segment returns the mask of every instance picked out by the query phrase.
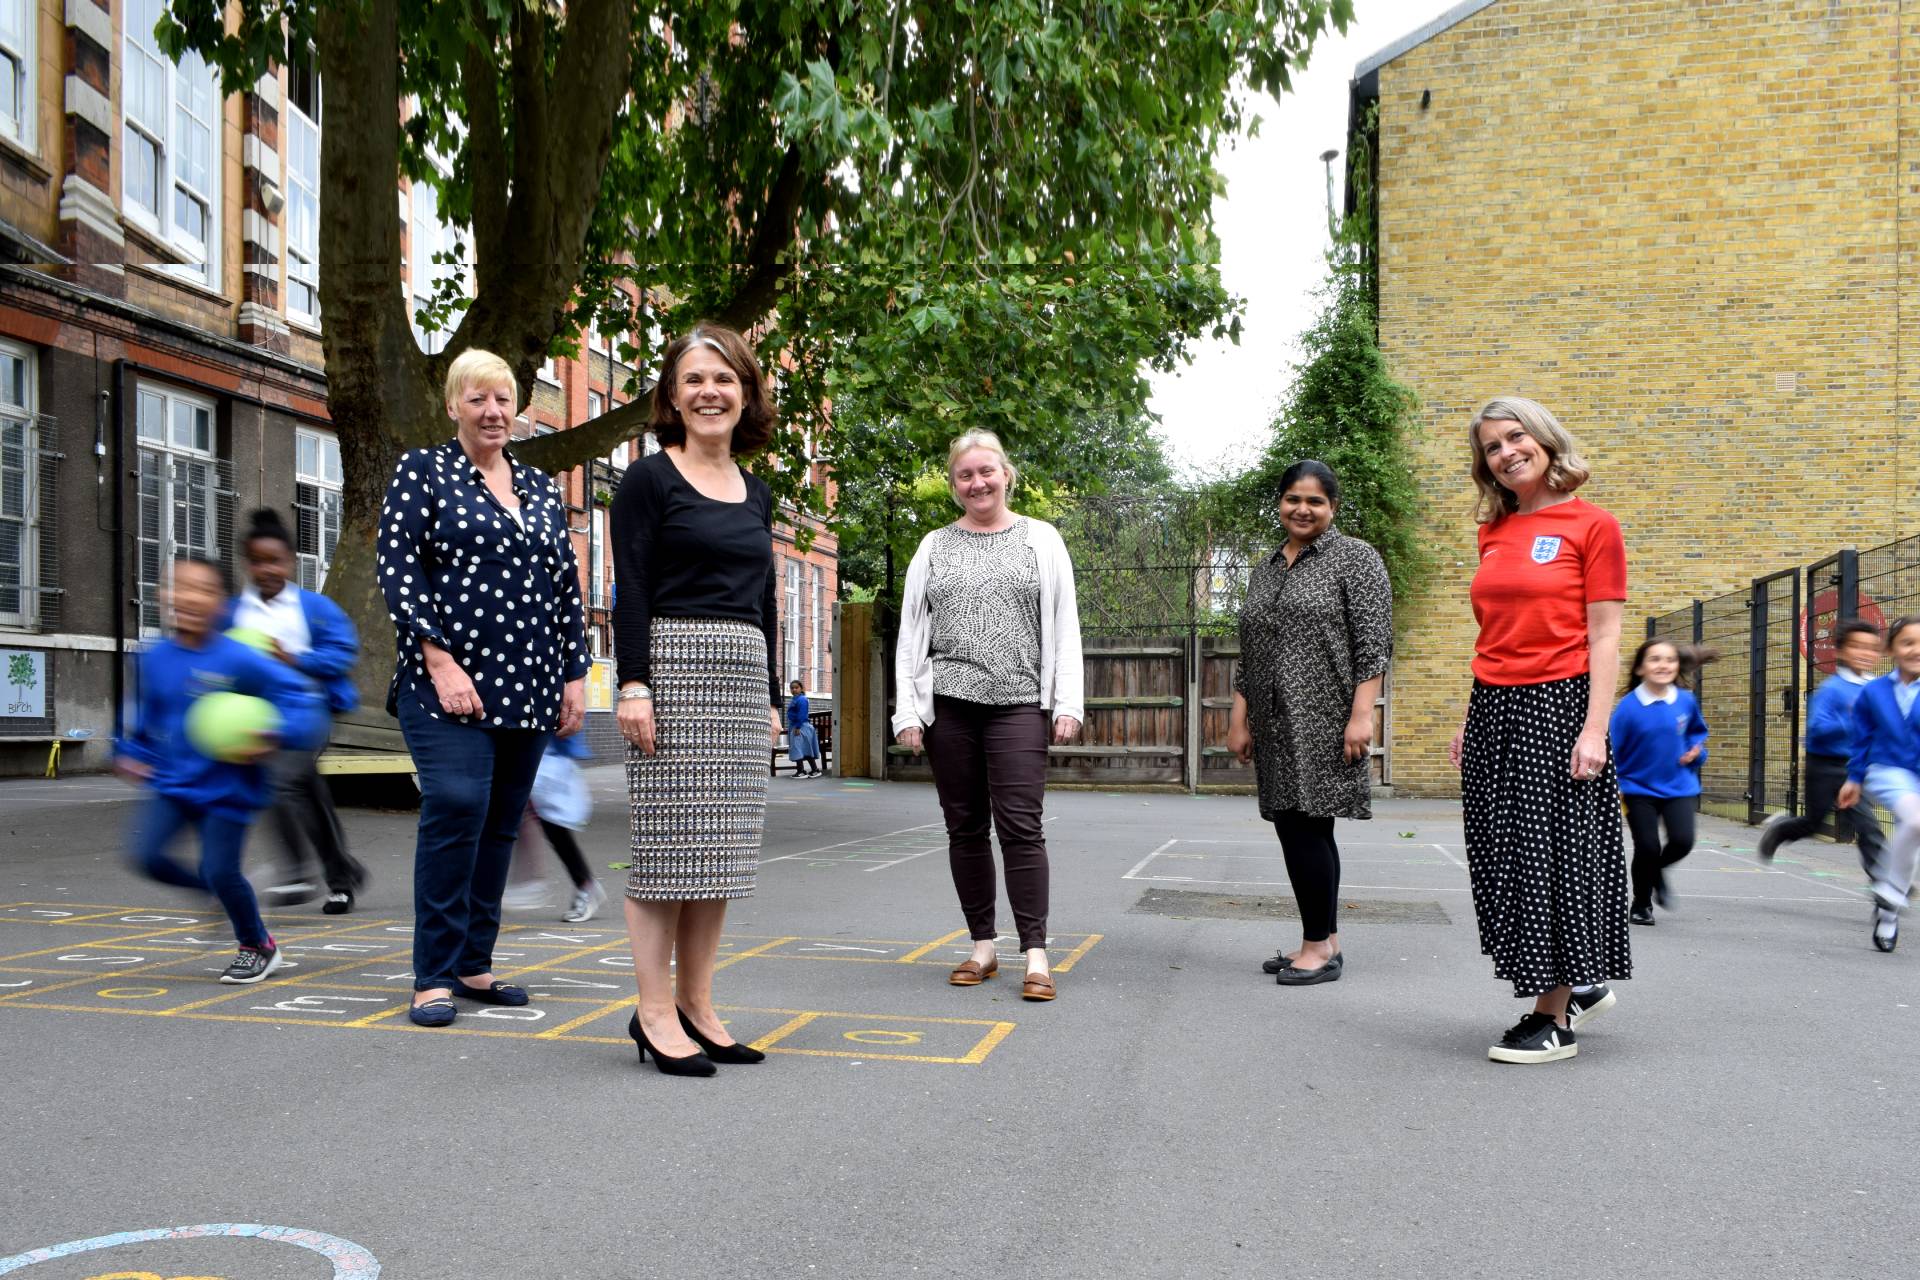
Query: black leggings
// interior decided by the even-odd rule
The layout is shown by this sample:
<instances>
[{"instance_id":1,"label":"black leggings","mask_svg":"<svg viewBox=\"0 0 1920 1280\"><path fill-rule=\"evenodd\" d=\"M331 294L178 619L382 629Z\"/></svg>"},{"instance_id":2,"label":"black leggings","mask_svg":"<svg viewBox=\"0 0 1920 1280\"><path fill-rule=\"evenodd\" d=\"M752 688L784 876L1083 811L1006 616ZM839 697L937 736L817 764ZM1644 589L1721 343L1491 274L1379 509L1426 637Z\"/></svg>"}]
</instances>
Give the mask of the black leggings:
<instances>
[{"instance_id":1,"label":"black leggings","mask_svg":"<svg viewBox=\"0 0 1920 1280\"><path fill-rule=\"evenodd\" d=\"M1339 852L1334 837L1334 818L1287 810L1273 822L1282 845L1288 874L1297 900L1304 940L1311 942L1326 941L1337 928L1337 911L1340 875Z\"/></svg>"},{"instance_id":2,"label":"black leggings","mask_svg":"<svg viewBox=\"0 0 1920 1280\"><path fill-rule=\"evenodd\" d=\"M1634 907L1649 906L1655 890L1664 888L1664 869L1686 857L1694 847L1697 797L1691 796L1664 799L1641 795L1623 795L1634 849L1631 867ZM1665 845L1661 840L1662 823L1666 831Z\"/></svg>"},{"instance_id":3,"label":"black leggings","mask_svg":"<svg viewBox=\"0 0 1920 1280\"><path fill-rule=\"evenodd\" d=\"M585 888L594 880L572 831L555 823L542 819L540 824L550 845L563 864L576 888Z\"/></svg>"}]
</instances>

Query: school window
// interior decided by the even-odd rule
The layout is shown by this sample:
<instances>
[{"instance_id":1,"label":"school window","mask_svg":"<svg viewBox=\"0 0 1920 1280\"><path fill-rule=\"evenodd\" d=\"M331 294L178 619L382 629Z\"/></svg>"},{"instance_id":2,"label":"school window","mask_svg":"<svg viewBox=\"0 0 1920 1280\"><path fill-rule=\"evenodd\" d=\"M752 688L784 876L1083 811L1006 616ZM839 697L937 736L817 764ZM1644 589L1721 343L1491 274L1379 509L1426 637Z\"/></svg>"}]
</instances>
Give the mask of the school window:
<instances>
[{"instance_id":1,"label":"school window","mask_svg":"<svg viewBox=\"0 0 1920 1280\"><path fill-rule=\"evenodd\" d=\"M800 582L801 566L799 561L788 559L786 567L785 598L784 618L786 622L785 633L785 680L798 679L800 668L801 601Z\"/></svg>"},{"instance_id":2,"label":"school window","mask_svg":"<svg viewBox=\"0 0 1920 1280\"><path fill-rule=\"evenodd\" d=\"M599 392L589 391L587 397L586 421L590 422L603 414L603 398Z\"/></svg>"},{"instance_id":3,"label":"school window","mask_svg":"<svg viewBox=\"0 0 1920 1280\"><path fill-rule=\"evenodd\" d=\"M123 206L128 219L189 259L174 272L210 288L218 285L218 169L213 155L219 97L215 74L197 54L187 51L176 65L163 56L153 33L165 0L126 0L124 20L123 100Z\"/></svg>"},{"instance_id":4,"label":"school window","mask_svg":"<svg viewBox=\"0 0 1920 1280\"><path fill-rule=\"evenodd\" d=\"M45 593L52 583L51 526L42 524L41 515L52 510L52 454L42 452L35 406L37 378L33 349L0 342L0 627L31 628L52 621L41 605L56 598Z\"/></svg>"},{"instance_id":5,"label":"school window","mask_svg":"<svg viewBox=\"0 0 1920 1280\"><path fill-rule=\"evenodd\" d=\"M590 608L603 609L608 608L607 587L608 577L606 563L606 510L597 506L592 512L589 528L589 558Z\"/></svg>"},{"instance_id":6,"label":"school window","mask_svg":"<svg viewBox=\"0 0 1920 1280\"><path fill-rule=\"evenodd\" d=\"M294 58L288 68L286 239L287 311L291 318L317 324L321 315L318 292L318 227L320 131L320 84L309 53Z\"/></svg>"},{"instance_id":7,"label":"school window","mask_svg":"<svg viewBox=\"0 0 1920 1280\"><path fill-rule=\"evenodd\" d=\"M34 121L35 111L34 80L37 7L32 0L0 0L0 132L30 151L34 149Z\"/></svg>"},{"instance_id":8,"label":"school window","mask_svg":"<svg viewBox=\"0 0 1920 1280\"><path fill-rule=\"evenodd\" d=\"M809 626L808 691L816 691L820 687L822 652L822 567L814 563L810 567L811 585L811 597L808 618Z\"/></svg>"},{"instance_id":9,"label":"school window","mask_svg":"<svg viewBox=\"0 0 1920 1280\"><path fill-rule=\"evenodd\" d=\"M143 635L158 635L162 625L160 595L177 557L192 553L221 563L231 547L234 494L230 463L214 456L214 405L208 400L162 387L142 386L136 396L137 471L137 602Z\"/></svg>"},{"instance_id":10,"label":"school window","mask_svg":"<svg viewBox=\"0 0 1920 1280\"><path fill-rule=\"evenodd\" d=\"M557 364L555 358L550 355L544 358L537 371L538 379L552 385L559 385L559 380Z\"/></svg>"},{"instance_id":11,"label":"school window","mask_svg":"<svg viewBox=\"0 0 1920 1280\"><path fill-rule=\"evenodd\" d=\"M337 548L343 512L342 474L337 437L329 433L300 429L296 434L295 536L298 586L304 590L323 591L328 570Z\"/></svg>"},{"instance_id":12,"label":"school window","mask_svg":"<svg viewBox=\"0 0 1920 1280\"><path fill-rule=\"evenodd\" d=\"M414 182L411 187L409 245L411 299L408 311L420 349L431 355L444 350L451 328L460 321L458 311L441 318L441 327L429 332L421 323L418 312L440 294L442 281L459 281L455 292L466 292L468 281L465 261L461 259L466 247L454 229L440 218L435 189L427 182ZM454 257L456 261L437 261L438 256Z\"/></svg>"}]
</instances>

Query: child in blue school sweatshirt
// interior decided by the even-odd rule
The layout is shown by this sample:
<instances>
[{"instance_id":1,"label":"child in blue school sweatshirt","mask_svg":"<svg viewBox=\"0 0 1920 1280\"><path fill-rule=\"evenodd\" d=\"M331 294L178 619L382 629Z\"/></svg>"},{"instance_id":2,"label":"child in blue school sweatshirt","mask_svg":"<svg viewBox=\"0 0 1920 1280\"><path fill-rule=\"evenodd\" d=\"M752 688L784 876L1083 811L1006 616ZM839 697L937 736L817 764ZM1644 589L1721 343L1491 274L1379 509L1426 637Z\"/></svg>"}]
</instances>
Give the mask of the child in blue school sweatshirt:
<instances>
[{"instance_id":1,"label":"child in blue school sweatshirt","mask_svg":"<svg viewBox=\"0 0 1920 1280\"><path fill-rule=\"evenodd\" d=\"M1876 949L1889 953L1896 948L1900 914L1907 908L1920 854L1920 715L1915 714L1920 696L1920 615L1898 618L1888 629L1887 646L1893 658L1893 671L1866 684L1854 706L1854 728L1847 780L1836 801L1843 808L1851 808L1865 795L1890 812L1896 820L1896 830L1870 873L1875 901L1872 938Z\"/></svg>"},{"instance_id":2,"label":"child in blue school sweatshirt","mask_svg":"<svg viewBox=\"0 0 1920 1280\"><path fill-rule=\"evenodd\" d=\"M1686 687L1701 659L1689 648L1656 636L1641 643L1630 669L1637 683L1620 702L1611 717L1609 729L1618 780L1634 848L1631 870L1633 890L1630 919L1635 925L1654 925L1653 904L1670 909L1672 902L1663 871L1691 853L1695 840L1695 815L1701 787L1699 769L1705 760L1708 731L1693 693Z\"/></svg>"},{"instance_id":3,"label":"child in blue school sweatshirt","mask_svg":"<svg viewBox=\"0 0 1920 1280\"><path fill-rule=\"evenodd\" d=\"M1761 860L1771 862L1782 845L1813 836L1829 813L1839 810L1836 826L1842 839L1850 826L1864 870L1871 878L1882 857L1886 838L1870 805L1839 809L1836 800L1847 778L1853 744L1854 708L1881 660L1881 632L1874 623L1857 618L1841 622L1835 631L1833 673L1809 697L1805 738L1806 807L1800 816L1780 812L1770 817L1758 836L1757 851Z\"/></svg>"},{"instance_id":4,"label":"child in blue school sweatshirt","mask_svg":"<svg viewBox=\"0 0 1920 1280\"><path fill-rule=\"evenodd\" d=\"M209 561L194 557L177 560L163 604L173 615L171 636L138 656L138 710L130 733L116 744L118 772L147 786L151 794L136 823L131 851L136 870L164 884L214 892L231 920L239 944L237 956L220 978L226 984L258 983L281 966L281 954L260 915L254 891L240 869L247 828L271 797L261 760L280 745L309 750L325 741L331 721L321 689L299 673L216 630L228 598L222 571ZM264 698L280 712L279 733L262 736L253 757L242 764L213 760L195 748L184 728L189 709L201 695L225 691ZM190 825L199 828L202 850L198 872L187 869L167 852L173 838Z\"/></svg>"}]
</instances>

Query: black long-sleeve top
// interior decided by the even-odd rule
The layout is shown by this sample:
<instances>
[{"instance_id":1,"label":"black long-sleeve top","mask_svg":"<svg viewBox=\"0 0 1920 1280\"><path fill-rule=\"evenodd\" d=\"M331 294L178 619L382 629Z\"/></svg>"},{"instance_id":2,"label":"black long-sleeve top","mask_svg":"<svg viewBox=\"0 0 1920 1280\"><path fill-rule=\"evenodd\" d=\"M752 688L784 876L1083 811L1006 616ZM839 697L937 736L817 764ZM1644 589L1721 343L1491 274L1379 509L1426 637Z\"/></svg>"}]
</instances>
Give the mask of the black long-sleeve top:
<instances>
[{"instance_id":1,"label":"black long-sleeve top","mask_svg":"<svg viewBox=\"0 0 1920 1280\"><path fill-rule=\"evenodd\" d=\"M518 520L497 501L456 438L437 446L409 451L400 458L385 498L377 547L377 573L396 631L396 667L387 707L394 714L401 694L411 693L433 719L443 715L424 661L422 640L445 649L472 680L487 715L482 718L451 717L486 728L553 729L559 720L564 682L583 678L590 669L578 567L560 493L549 476L506 455L519 508Z\"/></svg>"},{"instance_id":2,"label":"black long-sleeve top","mask_svg":"<svg viewBox=\"0 0 1920 1280\"><path fill-rule=\"evenodd\" d=\"M650 455L628 468L611 505L611 541L615 574L614 632L618 683L650 680L650 622L655 617L724 619L758 624L767 640L770 707L781 707L775 565L771 538L773 503L768 485L743 469L747 497L738 504L707 498L690 484L664 452Z\"/></svg>"}]
</instances>

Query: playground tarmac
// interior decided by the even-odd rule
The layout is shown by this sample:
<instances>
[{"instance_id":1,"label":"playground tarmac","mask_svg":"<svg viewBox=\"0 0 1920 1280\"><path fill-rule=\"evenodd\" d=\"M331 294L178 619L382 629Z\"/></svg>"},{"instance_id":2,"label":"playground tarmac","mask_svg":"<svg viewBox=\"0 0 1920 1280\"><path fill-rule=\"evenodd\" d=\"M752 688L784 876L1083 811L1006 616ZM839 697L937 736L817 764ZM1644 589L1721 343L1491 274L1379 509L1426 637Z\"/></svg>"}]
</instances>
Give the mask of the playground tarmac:
<instances>
[{"instance_id":1,"label":"playground tarmac","mask_svg":"<svg viewBox=\"0 0 1920 1280\"><path fill-rule=\"evenodd\" d=\"M930 787L781 778L774 781L759 893L732 910L718 995L734 1035L768 1050L767 1063L688 1081L639 1067L623 1032L633 984L617 902L588 925L562 925L555 910L509 916L496 969L534 992L528 1009L466 1010L453 1030L421 1031L407 1022L412 814L353 810L342 816L374 879L355 914L329 918L310 905L269 917L294 966L255 988L217 984L232 941L218 910L132 876L120 856L134 792L103 778L0 785L0 1275L55 1280L109 1276L527 1278L688 1275L887 1277L1342 1276L1912 1276L1920 1262L1912 1225L1920 938L1888 957L1868 945L1868 904L1851 847L1799 844L1771 868L1754 863L1749 829L1706 818L1698 851L1673 873L1678 908L1633 934L1635 973L1568 1063L1527 1068L1488 1063L1485 1048L1522 1010L1479 953L1455 804L1384 801L1372 823L1342 823L1344 980L1315 988L1280 989L1257 966L1297 930L1277 845L1248 797L1054 792L1048 803L1058 1002L1022 1003L1011 938L1002 976L973 990L947 987L945 972L966 953ZM585 846L597 864L624 860L620 770L591 770L599 809Z\"/></svg>"}]
</instances>

